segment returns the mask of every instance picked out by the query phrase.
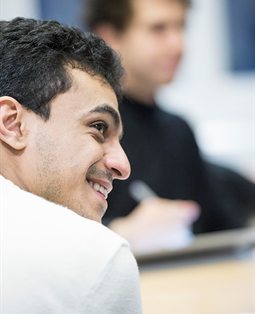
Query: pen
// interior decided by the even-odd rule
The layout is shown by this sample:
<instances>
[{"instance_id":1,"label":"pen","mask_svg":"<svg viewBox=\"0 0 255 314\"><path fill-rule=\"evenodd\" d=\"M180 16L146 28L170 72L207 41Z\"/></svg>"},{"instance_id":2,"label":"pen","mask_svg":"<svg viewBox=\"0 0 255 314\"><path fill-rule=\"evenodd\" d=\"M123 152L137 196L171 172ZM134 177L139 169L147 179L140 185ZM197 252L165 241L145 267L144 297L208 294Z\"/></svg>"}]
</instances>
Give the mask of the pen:
<instances>
[{"instance_id":1,"label":"pen","mask_svg":"<svg viewBox=\"0 0 255 314\"><path fill-rule=\"evenodd\" d=\"M129 193L132 198L137 202L139 203L148 198L157 196L156 194L144 181L140 180L135 180L131 182L129 186Z\"/></svg>"}]
</instances>

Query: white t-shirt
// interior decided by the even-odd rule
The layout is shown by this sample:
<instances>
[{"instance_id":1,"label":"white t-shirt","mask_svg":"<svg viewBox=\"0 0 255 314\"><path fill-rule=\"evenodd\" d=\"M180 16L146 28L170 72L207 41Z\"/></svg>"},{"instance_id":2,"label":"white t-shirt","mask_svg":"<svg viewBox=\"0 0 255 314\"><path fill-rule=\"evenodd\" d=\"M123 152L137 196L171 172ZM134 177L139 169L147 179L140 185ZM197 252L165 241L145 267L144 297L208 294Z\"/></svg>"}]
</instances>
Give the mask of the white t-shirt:
<instances>
[{"instance_id":1,"label":"white t-shirt","mask_svg":"<svg viewBox=\"0 0 255 314\"><path fill-rule=\"evenodd\" d=\"M1 252L1 297L0 314L7 314L102 314L124 314L141 313L139 278L138 268L135 260L129 249L127 242L102 225L78 215L69 209L55 204L20 189L11 182L0 176Z\"/></svg>"}]
</instances>

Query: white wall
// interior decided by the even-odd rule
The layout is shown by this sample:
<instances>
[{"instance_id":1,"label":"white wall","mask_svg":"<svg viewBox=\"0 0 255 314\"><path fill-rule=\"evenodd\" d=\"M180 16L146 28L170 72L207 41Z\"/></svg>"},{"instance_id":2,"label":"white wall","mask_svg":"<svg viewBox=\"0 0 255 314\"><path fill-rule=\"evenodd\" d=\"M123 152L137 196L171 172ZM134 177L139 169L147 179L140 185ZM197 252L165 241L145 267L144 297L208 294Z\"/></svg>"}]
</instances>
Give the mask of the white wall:
<instances>
[{"instance_id":1,"label":"white wall","mask_svg":"<svg viewBox=\"0 0 255 314\"><path fill-rule=\"evenodd\" d=\"M0 0L0 19L8 20L18 16L35 18L39 16L38 15L37 0Z\"/></svg>"},{"instance_id":2,"label":"white wall","mask_svg":"<svg viewBox=\"0 0 255 314\"><path fill-rule=\"evenodd\" d=\"M209 159L229 166L239 171L245 175L255 180L255 98L255 74L245 75L234 75L227 71L227 61L226 28L222 0L193 0L193 7L190 13L187 35L187 43L186 56L176 80L161 90L157 97L164 108L182 114L191 123L202 151Z\"/></svg>"}]
</instances>

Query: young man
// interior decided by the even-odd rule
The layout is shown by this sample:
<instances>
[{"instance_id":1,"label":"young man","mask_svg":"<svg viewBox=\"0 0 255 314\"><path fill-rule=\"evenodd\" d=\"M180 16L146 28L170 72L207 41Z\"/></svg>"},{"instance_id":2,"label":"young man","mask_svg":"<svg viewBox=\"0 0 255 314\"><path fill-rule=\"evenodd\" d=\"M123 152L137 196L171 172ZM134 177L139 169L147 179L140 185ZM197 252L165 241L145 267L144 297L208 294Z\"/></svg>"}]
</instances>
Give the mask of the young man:
<instances>
[{"instance_id":1,"label":"young man","mask_svg":"<svg viewBox=\"0 0 255 314\"><path fill-rule=\"evenodd\" d=\"M122 74L121 65L112 50L101 40L92 35L85 34L73 28L65 27L54 21L38 21L31 19L17 18L8 22L0 22L0 145L1 161L0 165L1 213L1 313L7 314L30 313L103 313L140 313L139 282L137 266L126 242L99 223L107 207L107 196L111 192L113 179L126 179L130 173L130 164L119 142L122 132L122 124L118 109L120 94L119 80Z\"/></svg>"},{"instance_id":2,"label":"young man","mask_svg":"<svg viewBox=\"0 0 255 314\"><path fill-rule=\"evenodd\" d=\"M120 54L126 71L124 82L125 97L120 108L122 114L125 133L123 144L131 163L132 175L125 183L116 184L109 201L109 210L105 217L105 221L113 229L128 239L134 250L139 253L141 250L159 248L161 245L171 247L171 237L179 226L190 226L194 221L193 232L205 232L238 226L238 219L234 221L224 212L212 194L192 131L185 121L178 116L162 111L155 102L155 93L160 86L169 82L173 79L183 54L183 40L186 12L189 5L189 0L91 0L86 3L85 20L86 26L100 36ZM154 197L138 198L133 191L138 185L137 180L145 182L155 193L145 193ZM196 220L199 214L201 209L200 218Z\"/></svg>"}]
</instances>

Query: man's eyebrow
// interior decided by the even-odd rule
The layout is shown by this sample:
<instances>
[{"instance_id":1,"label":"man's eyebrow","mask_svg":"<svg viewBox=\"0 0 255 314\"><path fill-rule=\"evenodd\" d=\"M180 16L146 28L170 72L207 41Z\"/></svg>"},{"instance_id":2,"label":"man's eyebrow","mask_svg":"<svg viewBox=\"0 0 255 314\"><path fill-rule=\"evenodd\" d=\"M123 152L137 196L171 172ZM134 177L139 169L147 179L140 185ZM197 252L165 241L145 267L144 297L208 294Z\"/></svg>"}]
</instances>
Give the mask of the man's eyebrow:
<instances>
[{"instance_id":1,"label":"man's eyebrow","mask_svg":"<svg viewBox=\"0 0 255 314\"><path fill-rule=\"evenodd\" d=\"M110 115L114 122L114 128L118 129L121 125L122 125L120 116L117 111L110 106L106 104L102 104L104 105L100 105L89 111L89 113L102 113ZM123 136L123 131L121 127L121 129L120 140Z\"/></svg>"}]
</instances>

